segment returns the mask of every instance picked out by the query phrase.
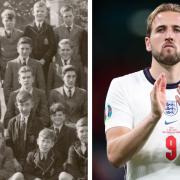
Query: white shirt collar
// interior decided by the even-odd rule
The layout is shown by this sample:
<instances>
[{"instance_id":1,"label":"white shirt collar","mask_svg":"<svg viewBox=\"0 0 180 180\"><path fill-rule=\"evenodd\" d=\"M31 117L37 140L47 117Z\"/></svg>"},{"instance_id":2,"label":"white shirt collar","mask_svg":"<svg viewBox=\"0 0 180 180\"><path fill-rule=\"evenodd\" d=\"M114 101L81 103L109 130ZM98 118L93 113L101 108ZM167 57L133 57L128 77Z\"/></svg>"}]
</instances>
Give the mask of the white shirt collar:
<instances>
[{"instance_id":1,"label":"white shirt collar","mask_svg":"<svg viewBox=\"0 0 180 180\"><path fill-rule=\"evenodd\" d=\"M61 60L64 67L65 65L65 60L63 59L61 57ZM71 59L67 59L69 60L66 60L67 61L66 64L69 65L71 61Z\"/></svg>"},{"instance_id":2,"label":"white shirt collar","mask_svg":"<svg viewBox=\"0 0 180 180\"><path fill-rule=\"evenodd\" d=\"M21 114L20 121L24 121L25 119L25 124L27 124L29 116L30 116L30 114L26 116L22 116Z\"/></svg>"},{"instance_id":3,"label":"white shirt collar","mask_svg":"<svg viewBox=\"0 0 180 180\"><path fill-rule=\"evenodd\" d=\"M54 126L54 123L53 126L54 130L57 129L59 130L59 133L61 131L63 124L58 127Z\"/></svg>"},{"instance_id":4,"label":"white shirt collar","mask_svg":"<svg viewBox=\"0 0 180 180\"><path fill-rule=\"evenodd\" d=\"M64 90L67 96L69 96L69 88L67 88L64 84ZM72 87L71 90L71 95L72 97L75 91L75 87Z\"/></svg>"},{"instance_id":5,"label":"white shirt collar","mask_svg":"<svg viewBox=\"0 0 180 180\"><path fill-rule=\"evenodd\" d=\"M21 86L20 90L27 91L31 94L32 96L33 91L33 87L28 91L28 90L22 87Z\"/></svg>"},{"instance_id":6,"label":"white shirt collar","mask_svg":"<svg viewBox=\"0 0 180 180\"><path fill-rule=\"evenodd\" d=\"M71 27L70 31L71 31L73 27L73 22L70 26L66 24L65 25L66 29L68 27Z\"/></svg>"},{"instance_id":7,"label":"white shirt collar","mask_svg":"<svg viewBox=\"0 0 180 180\"><path fill-rule=\"evenodd\" d=\"M19 61L22 65L24 61L22 57L19 57ZM27 65L29 58L28 56L26 59L26 65Z\"/></svg>"},{"instance_id":8,"label":"white shirt collar","mask_svg":"<svg viewBox=\"0 0 180 180\"><path fill-rule=\"evenodd\" d=\"M39 24L41 28L43 23L43 22L44 21L40 22L35 21L36 26L39 27Z\"/></svg>"}]
</instances>

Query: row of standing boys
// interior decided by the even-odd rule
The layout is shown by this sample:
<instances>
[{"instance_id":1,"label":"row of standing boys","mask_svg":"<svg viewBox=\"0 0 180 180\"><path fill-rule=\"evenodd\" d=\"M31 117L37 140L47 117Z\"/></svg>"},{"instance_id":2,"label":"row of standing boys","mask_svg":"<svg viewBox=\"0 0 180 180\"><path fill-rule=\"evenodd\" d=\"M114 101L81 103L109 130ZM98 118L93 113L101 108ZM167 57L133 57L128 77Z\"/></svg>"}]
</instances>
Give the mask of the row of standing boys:
<instances>
[{"instance_id":1,"label":"row of standing boys","mask_svg":"<svg viewBox=\"0 0 180 180\"><path fill-rule=\"evenodd\" d=\"M46 22L47 10L46 4L42 1L39 1L34 4L33 9L34 22L26 26L23 31L15 27L16 21L16 14L14 10L9 8L3 10L1 14L2 22L4 27L0 28L0 62L1 84L3 89L5 102L7 109L0 125L0 179L5 180L38 180L87 179L87 145L88 141L87 134L88 129L87 114L87 31L74 23L74 11L72 6L66 5L60 8L60 14L65 22L58 27L54 28Z\"/></svg>"}]
</instances>

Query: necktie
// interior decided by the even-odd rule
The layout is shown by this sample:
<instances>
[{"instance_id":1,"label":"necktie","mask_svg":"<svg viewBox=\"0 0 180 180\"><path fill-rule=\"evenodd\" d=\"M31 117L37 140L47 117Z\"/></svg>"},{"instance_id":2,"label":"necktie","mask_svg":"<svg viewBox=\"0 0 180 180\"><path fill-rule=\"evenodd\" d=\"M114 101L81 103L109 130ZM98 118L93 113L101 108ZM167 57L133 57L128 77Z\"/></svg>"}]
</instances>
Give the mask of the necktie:
<instances>
[{"instance_id":1,"label":"necktie","mask_svg":"<svg viewBox=\"0 0 180 180\"><path fill-rule=\"evenodd\" d=\"M67 60L64 60L64 65L67 65Z\"/></svg>"},{"instance_id":2,"label":"necktie","mask_svg":"<svg viewBox=\"0 0 180 180\"><path fill-rule=\"evenodd\" d=\"M72 31L71 30L71 27L69 25L67 28L68 32Z\"/></svg>"},{"instance_id":3,"label":"necktie","mask_svg":"<svg viewBox=\"0 0 180 180\"><path fill-rule=\"evenodd\" d=\"M23 66L26 66L26 60L27 59L23 58Z\"/></svg>"},{"instance_id":4,"label":"necktie","mask_svg":"<svg viewBox=\"0 0 180 180\"><path fill-rule=\"evenodd\" d=\"M55 129L56 138L58 138L59 134L59 130L60 129L56 128Z\"/></svg>"},{"instance_id":5,"label":"necktie","mask_svg":"<svg viewBox=\"0 0 180 180\"><path fill-rule=\"evenodd\" d=\"M71 89L68 90L69 96L70 99L72 97L72 93Z\"/></svg>"},{"instance_id":6,"label":"necktie","mask_svg":"<svg viewBox=\"0 0 180 180\"><path fill-rule=\"evenodd\" d=\"M41 28L40 22L38 25L38 30L42 29Z\"/></svg>"}]
</instances>

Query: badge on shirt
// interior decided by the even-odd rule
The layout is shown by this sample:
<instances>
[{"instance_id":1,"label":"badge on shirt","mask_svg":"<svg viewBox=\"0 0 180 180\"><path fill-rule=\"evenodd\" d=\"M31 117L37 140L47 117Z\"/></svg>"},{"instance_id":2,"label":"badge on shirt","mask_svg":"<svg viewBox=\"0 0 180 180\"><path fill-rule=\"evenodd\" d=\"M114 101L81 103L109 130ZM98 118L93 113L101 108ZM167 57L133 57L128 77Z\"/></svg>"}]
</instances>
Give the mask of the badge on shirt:
<instances>
[{"instance_id":1,"label":"badge on shirt","mask_svg":"<svg viewBox=\"0 0 180 180\"><path fill-rule=\"evenodd\" d=\"M48 39L46 37L44 40L44 45L48 45L49 43Z\"/></svg>"},{"instance_id":2,"label":"badge on shirt","mask_svg":"<svg viewBox=\"0 0 180 180\"><path fill-rule=\"evenodd\" d=\"M175 116L177 114L178 110L177 102L172 100L168 100L166 104L166 107L164 113L168 116Z\"/></svg>"},{"instance_id":3,"label":"badge on shirt","mask_svg":"<svg viewBox=\"0 0 180 180\"><path fill-rule=\"evenodd\" d=\"M108 103L105 107L105 115L104 113L105 118L105 122L106 122L111 118L112 114L112 108Z\"/></svg>"}]
</instances>

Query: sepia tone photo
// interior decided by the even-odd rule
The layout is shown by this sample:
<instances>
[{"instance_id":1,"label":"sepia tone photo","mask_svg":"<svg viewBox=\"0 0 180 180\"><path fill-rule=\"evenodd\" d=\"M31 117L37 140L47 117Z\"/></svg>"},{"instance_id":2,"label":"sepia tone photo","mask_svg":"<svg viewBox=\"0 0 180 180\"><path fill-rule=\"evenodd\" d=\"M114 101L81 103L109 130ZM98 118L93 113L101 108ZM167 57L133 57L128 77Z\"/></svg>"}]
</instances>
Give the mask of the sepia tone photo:
<instances>
[{"instance_id":1,"label":"sepia tone photo","mask_svg":"<svg viewBox=\"0 0 180 180\"><path fill-rule=\"evenodd\" d=\"M0 5L0 13L1 17L0 26L0 102L1 106L0 111L1 118L0 127L0 180L87 180L88 174L88 112L87 108L88 56L88 4L87 0L1 0Z\"/></svg>"}]
</instances>

